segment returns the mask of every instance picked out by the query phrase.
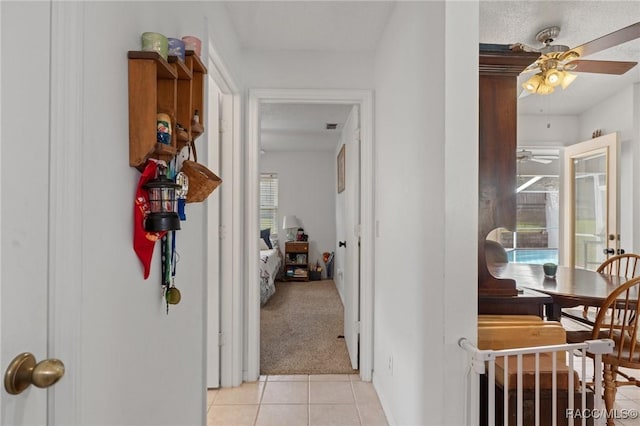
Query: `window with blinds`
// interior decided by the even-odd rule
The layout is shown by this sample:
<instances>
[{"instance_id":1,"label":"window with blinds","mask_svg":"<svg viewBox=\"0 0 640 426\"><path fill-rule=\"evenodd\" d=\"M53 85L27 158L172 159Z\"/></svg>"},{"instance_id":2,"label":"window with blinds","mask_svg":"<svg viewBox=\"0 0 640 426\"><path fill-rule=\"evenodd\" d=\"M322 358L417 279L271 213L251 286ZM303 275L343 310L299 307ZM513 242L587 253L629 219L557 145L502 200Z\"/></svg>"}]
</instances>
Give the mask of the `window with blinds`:
<instances>
[{"instance_id":1,"label":"window with blinds","mask_svg":"<svg viewBox=\"0 0 640 426\"><path fill-rule=\"evenodd\" d=\"M276 173L262 173L260 176L260 230L270 228L272 233L277 233L278 229L277 222L278 196L278 178Z\"/></svg>"}]
</instances>

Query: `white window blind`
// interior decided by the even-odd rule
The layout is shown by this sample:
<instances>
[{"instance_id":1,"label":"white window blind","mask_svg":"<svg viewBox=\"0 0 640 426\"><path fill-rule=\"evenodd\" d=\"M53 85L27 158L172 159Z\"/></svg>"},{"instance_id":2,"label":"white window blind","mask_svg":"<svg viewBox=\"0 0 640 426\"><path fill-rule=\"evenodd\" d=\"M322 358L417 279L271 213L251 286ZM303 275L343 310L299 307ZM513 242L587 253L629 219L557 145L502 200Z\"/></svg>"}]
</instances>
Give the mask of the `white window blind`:
<instances>
[{"instance_id":1,"label":"white window blind","mask_svg":"<svg viewBox=\"0 0 640 426\"><path fill-rule=\"evenodd\" d=\"M277 233L278 229L277 222L278 196L278 178L276 173L262 173L260 176L260 230L264 229L271 228L271 233Z\"/></svg>"}]
</instances>

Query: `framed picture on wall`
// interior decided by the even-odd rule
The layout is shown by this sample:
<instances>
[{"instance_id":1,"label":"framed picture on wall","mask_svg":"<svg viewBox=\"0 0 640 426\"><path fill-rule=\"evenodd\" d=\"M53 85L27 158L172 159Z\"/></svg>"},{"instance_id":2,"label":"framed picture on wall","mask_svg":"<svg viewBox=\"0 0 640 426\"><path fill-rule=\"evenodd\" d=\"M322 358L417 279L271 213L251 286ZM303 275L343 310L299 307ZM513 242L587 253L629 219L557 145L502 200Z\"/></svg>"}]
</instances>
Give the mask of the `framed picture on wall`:
<instances>
[{"instance_id":1,"label":"framed picture on wall","mask_svg":"<svg viewBox=\"0 0 640 426\"><path fill-rule=\"evenodd\" d=\"M345 145L343 144L339 152L337 159L337 192L340 193L344 191L345 187Z\"/></svg>"}]
</instances>

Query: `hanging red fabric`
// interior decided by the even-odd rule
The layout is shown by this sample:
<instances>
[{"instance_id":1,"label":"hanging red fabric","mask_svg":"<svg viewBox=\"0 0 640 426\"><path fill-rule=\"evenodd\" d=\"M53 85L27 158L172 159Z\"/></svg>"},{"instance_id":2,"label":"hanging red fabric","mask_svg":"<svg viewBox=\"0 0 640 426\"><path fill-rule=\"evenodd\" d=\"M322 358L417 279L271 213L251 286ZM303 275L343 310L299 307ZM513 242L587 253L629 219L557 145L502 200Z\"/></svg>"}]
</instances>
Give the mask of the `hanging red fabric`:
<instances>
[{"instance_id":1,"label":"hanging red fabric","mask_svg":"<svg viewBox=\"0 0 640 426\"><path fill-rule=\"evenodd\" d=\"M150 211L148 191L143 188L144 184L156 177L157 164L157 160L149 159L141 175L138 183L134 205L134 231L133 248L143 265L144 269L144 279L148 278L150 271L150 266L153 254L155 243L165 235L167 231L157 232L149 232L144 229L144 220Z\"/></svg>"}]
</instances>

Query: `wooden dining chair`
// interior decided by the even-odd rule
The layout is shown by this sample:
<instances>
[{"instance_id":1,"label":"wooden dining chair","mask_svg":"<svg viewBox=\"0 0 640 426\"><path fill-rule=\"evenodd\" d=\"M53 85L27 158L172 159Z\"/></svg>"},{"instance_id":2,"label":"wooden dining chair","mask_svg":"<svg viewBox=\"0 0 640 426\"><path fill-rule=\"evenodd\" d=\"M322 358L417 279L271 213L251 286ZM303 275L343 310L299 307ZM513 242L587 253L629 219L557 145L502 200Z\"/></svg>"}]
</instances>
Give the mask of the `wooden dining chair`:
<instances>
[{"instance_id":1,"label":"wooden dining chair","mask_svg":"<svg viewBox=\"0 0 640 426\"><path fill-rule=\"evenodd\" d=\"M567 331L567 343L580 343L586 340L608 338L616 342L612 354L602 354L604 387L604 397L607 413L613 412L614 404L617 388L623 386L640 386L640 381L620 368L640 370L640 344L638 332L639 320L638 311L640 288L640 277L636 277L627 281L610 293L600 307L592 331ZM614 425L613 419L607 419L607 425ZM622 380L617 380L619 375Z\"/></svg>"},{"instance_id":2,"label":"wooden dining chair","mask_svg":"<svg viewBox=\"0 0 640 426\"><path fill-rule=\"evenodd\" d=\"M624 254L616 255L609 258L600 265L596 271L604 274L625 277L626 279L635 278L636 276L640 276L640 255L631 253L626 253ZM592 321L597 315L597 307L586 305L583 308L583 318ZM595 313L590 312L591 307L595 308Z\"/></svg>"}]
</instances>

